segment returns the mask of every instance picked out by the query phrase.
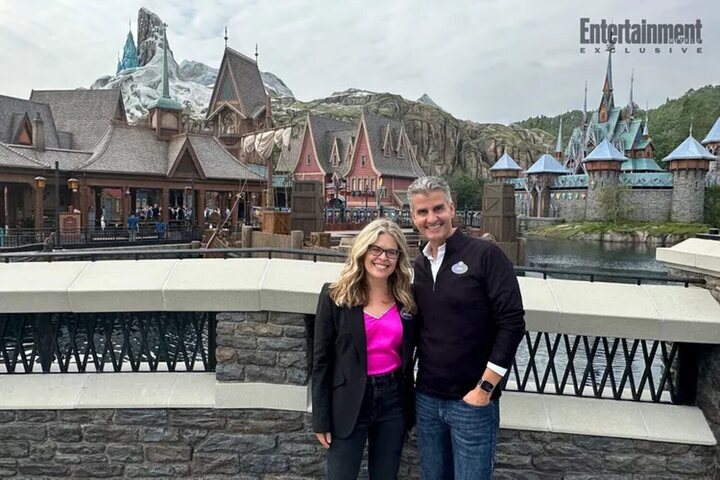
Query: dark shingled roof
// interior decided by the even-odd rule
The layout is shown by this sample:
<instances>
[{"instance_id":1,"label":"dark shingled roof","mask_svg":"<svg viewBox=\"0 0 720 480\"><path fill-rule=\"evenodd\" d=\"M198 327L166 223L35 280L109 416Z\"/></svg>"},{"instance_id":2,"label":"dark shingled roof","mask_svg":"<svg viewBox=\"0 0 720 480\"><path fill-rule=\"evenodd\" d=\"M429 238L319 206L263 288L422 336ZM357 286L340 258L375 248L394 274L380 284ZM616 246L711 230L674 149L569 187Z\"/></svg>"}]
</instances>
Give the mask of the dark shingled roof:
<instances>
[{"instance_id":1,"label":"dark shingled roof","mask_svg":"<svg viewBox=\"0 0 720 480\"><path fill-rule=\"evenodd\" d=\"M154 175L166 176L181 151L186 139L188 139L206 177L216 179L261 180L264 178L255 174L228 152L216 138L202 134L181 134L167 142L157 140L153 131L149 128L121 125L112 125L98 145L89 162L80 170L120 173Z\"/></svg>"},{"instance_id":2,"label":"dark shingled roof","mask_svg":"<svg viewBox=\"0 0 720 480\"><path fill-rule=\"evenodd\" d=\"M303 138L301 135L297 137L291 138L289 145L287 147L283 146L280 153L275 171L277 173L285 173L292 172L297 164L299 155L302 147Z\"/></svg>"},{"instance_id":3,"label":"dark shingled roof","mask_svg":"<svg viewBox=\"0 0 720 480\"><path fill-rule=\"evenodd\" d=\"M20 155L31 160L41 166L41 168L53 169L56 161L57 161L61 170L68 171L77 171L81 169L84 164L88 162L92 155L92 152L54 149L48 149L41 151L37 150L30 146L9 146L8 148Z\"/></svg>"},{"instance_id":4,"label":"dark shingled roof","mask_svg":"<svg viewBox=\"0 0 720 480\"><path fill-rule=\"evenodd\" d=\"M207 178L247 180L264 180L264 177L253 172L225 149L218 139L210 135L196 134L189 134L188 138L196 154L202 169Z\"/></svg>"},{"instance_id":5,"label":"dark shingled roof","mask_svg":"<svg viewBox=\"0 0 720 480\"><path fill-rule=\"evenodd\" d=\"M48 104L51 108L58 130L71 133L73 143L68 148L79 150L91 150L103 136L113 119L124 119L124 107L119 89L93 90L79 89L75 90L33 90L30 97L31 101Z\"/></svg>"},{"instance_id":6,"label":"dark shingled roof","mask_svg":"<svg viewBox=\"0 0 720 480\"><path fill-rule=\"evenodd\" d=\"M46 104L28 100L0 95L0 141L8 144L13 143L20 127L25 114L27 114L30 121L34 120L37 114L40 113L40 118L44 121L45 143L46 148L58 148L62 147L59 142L54 119L50 107Z\"/></svg>"},{"instance_id":7,"label":"dark shingled roof","mask_svg":"<svg viewBox=\"0 0 720 480\"><path fill-rule=\"evenodd\" d=\"M240 100L243 113L246 117L251 118L259 114L266 105L267 101L267 95L262 80L261 75L256 62L241 53L230 48L226 48L225 55L229 68L232 73ZM215 88L220 88L219 81Z\"/></svg>"},{"instance_id":8,"label":"dark shingled roof","mask_svg":"<svg viewBox=\"0 0 720 480\"><path fill-rule=\"evenodd\" d=\"M336 135L340 135L344 136L347 131L355 132L356 128L351 124L337 120L331 118L313 115L309 115L309 122L319 164L326 173L332 173L333 169L330 162L330 158L332 151L333 141Z\"/></svg>"},{"instance_id":9,"label":"dark shingled roof","mask_svg":"<svg viewBox=\"0 0 720 480\"><path fill-rule=\"evenodd\" d=\"M5 166L21 168L44 169L45 167L41 164L21 154L3 143L0 143L0 166Z\"/></svg>"},{"instance_id":10,"label":"dark shingled roof","mask_svg":"<svg viewBox=\"0 0 720 480\"><path fill-rule=\"evenodd\" d=\"M401 122L383 117L365 113L364 117L367 128L368 142L375 167L381 175L405 178L416 178L425 175L415 158ZM391 133L393 140L393 146L389 156L384 156L383 147L388 125L390 126ZM403 137L404 151L402 159L397 156L397 147L401 132Z\"/></svg>"}]
</instances>

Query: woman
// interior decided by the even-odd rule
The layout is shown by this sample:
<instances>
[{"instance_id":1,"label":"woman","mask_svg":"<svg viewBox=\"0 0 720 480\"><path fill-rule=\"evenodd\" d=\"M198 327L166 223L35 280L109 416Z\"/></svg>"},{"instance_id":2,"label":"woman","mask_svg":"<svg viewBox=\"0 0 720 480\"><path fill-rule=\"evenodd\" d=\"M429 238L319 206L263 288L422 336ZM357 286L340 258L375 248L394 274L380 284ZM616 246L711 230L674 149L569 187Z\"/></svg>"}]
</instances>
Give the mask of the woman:
<instances>
[{"instance_id":1,"label":"woman","mask_svg":"<svg viewBox=\"0 0 720 480\"><path fill-rule=\"evenodd\" d=\"M328 450L327 475L330 480L345 480L357 478L366 441L368 445L368 467L370 480L396 479L405 435L414 423L414 401L411 332L411 321L415 306L411 290L411 269L404 235L396 224L386 219L378 219L367 225L357 236L338 280L324 286L319 299L315 321L312 381L313 399L313 428L320 443Z\"/></svg>"}]
</instances>

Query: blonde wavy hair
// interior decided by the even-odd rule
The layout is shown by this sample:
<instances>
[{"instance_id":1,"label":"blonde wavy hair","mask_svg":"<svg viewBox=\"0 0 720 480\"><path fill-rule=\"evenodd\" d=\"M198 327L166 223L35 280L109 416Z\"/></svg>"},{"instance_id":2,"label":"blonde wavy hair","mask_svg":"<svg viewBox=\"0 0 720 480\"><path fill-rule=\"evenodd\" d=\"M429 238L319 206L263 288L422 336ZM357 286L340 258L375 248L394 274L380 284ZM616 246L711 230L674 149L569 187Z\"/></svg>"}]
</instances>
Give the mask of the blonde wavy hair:
<instances>
[{"instance_id":1,"label":"blonde wavy hair","mask_svg":"<svg viewBox=\"0 0 720 480\"><path fill-rule=\"evenodd\" d=\"M331 299L340 307L364 306L368 300L365 281L366 275L364 260L369 248L378 238L383 233L391 236L397 244L400 252L395 270L388 279L389 285L395 299L402 304L405 312L414 313L416 308L411 289L412 269L408 255L408 249L406 240L402 231L396 223L383 218L375 220L362 229L356 238L338 280L330 285L329 291Z\"/></svg>"}]
</instances>

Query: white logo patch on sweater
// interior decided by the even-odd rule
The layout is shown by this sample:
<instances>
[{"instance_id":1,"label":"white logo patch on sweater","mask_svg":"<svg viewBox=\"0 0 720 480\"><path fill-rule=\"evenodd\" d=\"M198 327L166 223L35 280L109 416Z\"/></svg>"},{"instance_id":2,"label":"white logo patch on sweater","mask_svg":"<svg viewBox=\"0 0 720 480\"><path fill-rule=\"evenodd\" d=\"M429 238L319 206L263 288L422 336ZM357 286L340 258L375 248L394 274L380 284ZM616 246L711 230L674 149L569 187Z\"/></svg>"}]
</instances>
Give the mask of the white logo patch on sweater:
<instances>
[{"instance_id":1,"label":"white logo patch on sweater","mask_svg":"<svg viewBox=\"0 0 720 480\"><path fill-rule=\"evenodd\" d=\"M453 273L460 275L465 273L468 271L468 267L464 262L460 261L452 266L451 269Z\"/></svg>"}]
</instances>

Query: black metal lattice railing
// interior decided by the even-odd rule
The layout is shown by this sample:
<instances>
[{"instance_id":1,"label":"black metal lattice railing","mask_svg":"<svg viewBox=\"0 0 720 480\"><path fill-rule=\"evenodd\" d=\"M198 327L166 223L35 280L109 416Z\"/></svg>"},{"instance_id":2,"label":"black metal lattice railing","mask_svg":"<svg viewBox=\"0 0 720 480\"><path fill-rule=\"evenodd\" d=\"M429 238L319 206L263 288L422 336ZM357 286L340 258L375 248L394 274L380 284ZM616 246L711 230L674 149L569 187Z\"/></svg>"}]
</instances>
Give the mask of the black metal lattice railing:
<instances>
[{"instance_id":1,"label":"black metal lattice railing","mask_svg":"<svg viewBox=\"0 0 720 480\"><path fill-rule=\"evenodd\" d=\"M213 371L215 367L215 314L204 312L118 312L114 313L78 313L0 314L0 373L67 372L140 371Z\"/></svg>"},{"instance_id":2,"label":"black metal lattice railing","mask_svg":"<svg viewBox=\"0 0 720 480\"><path fill-rule=\"evenodd\" d=\"M525 392L652 402L689 404L695 401L696 366L691 346L675 342L562 334L527 331L520 345L514 362L506 378L506 389Z\"/></svg>"}]
</instances>

